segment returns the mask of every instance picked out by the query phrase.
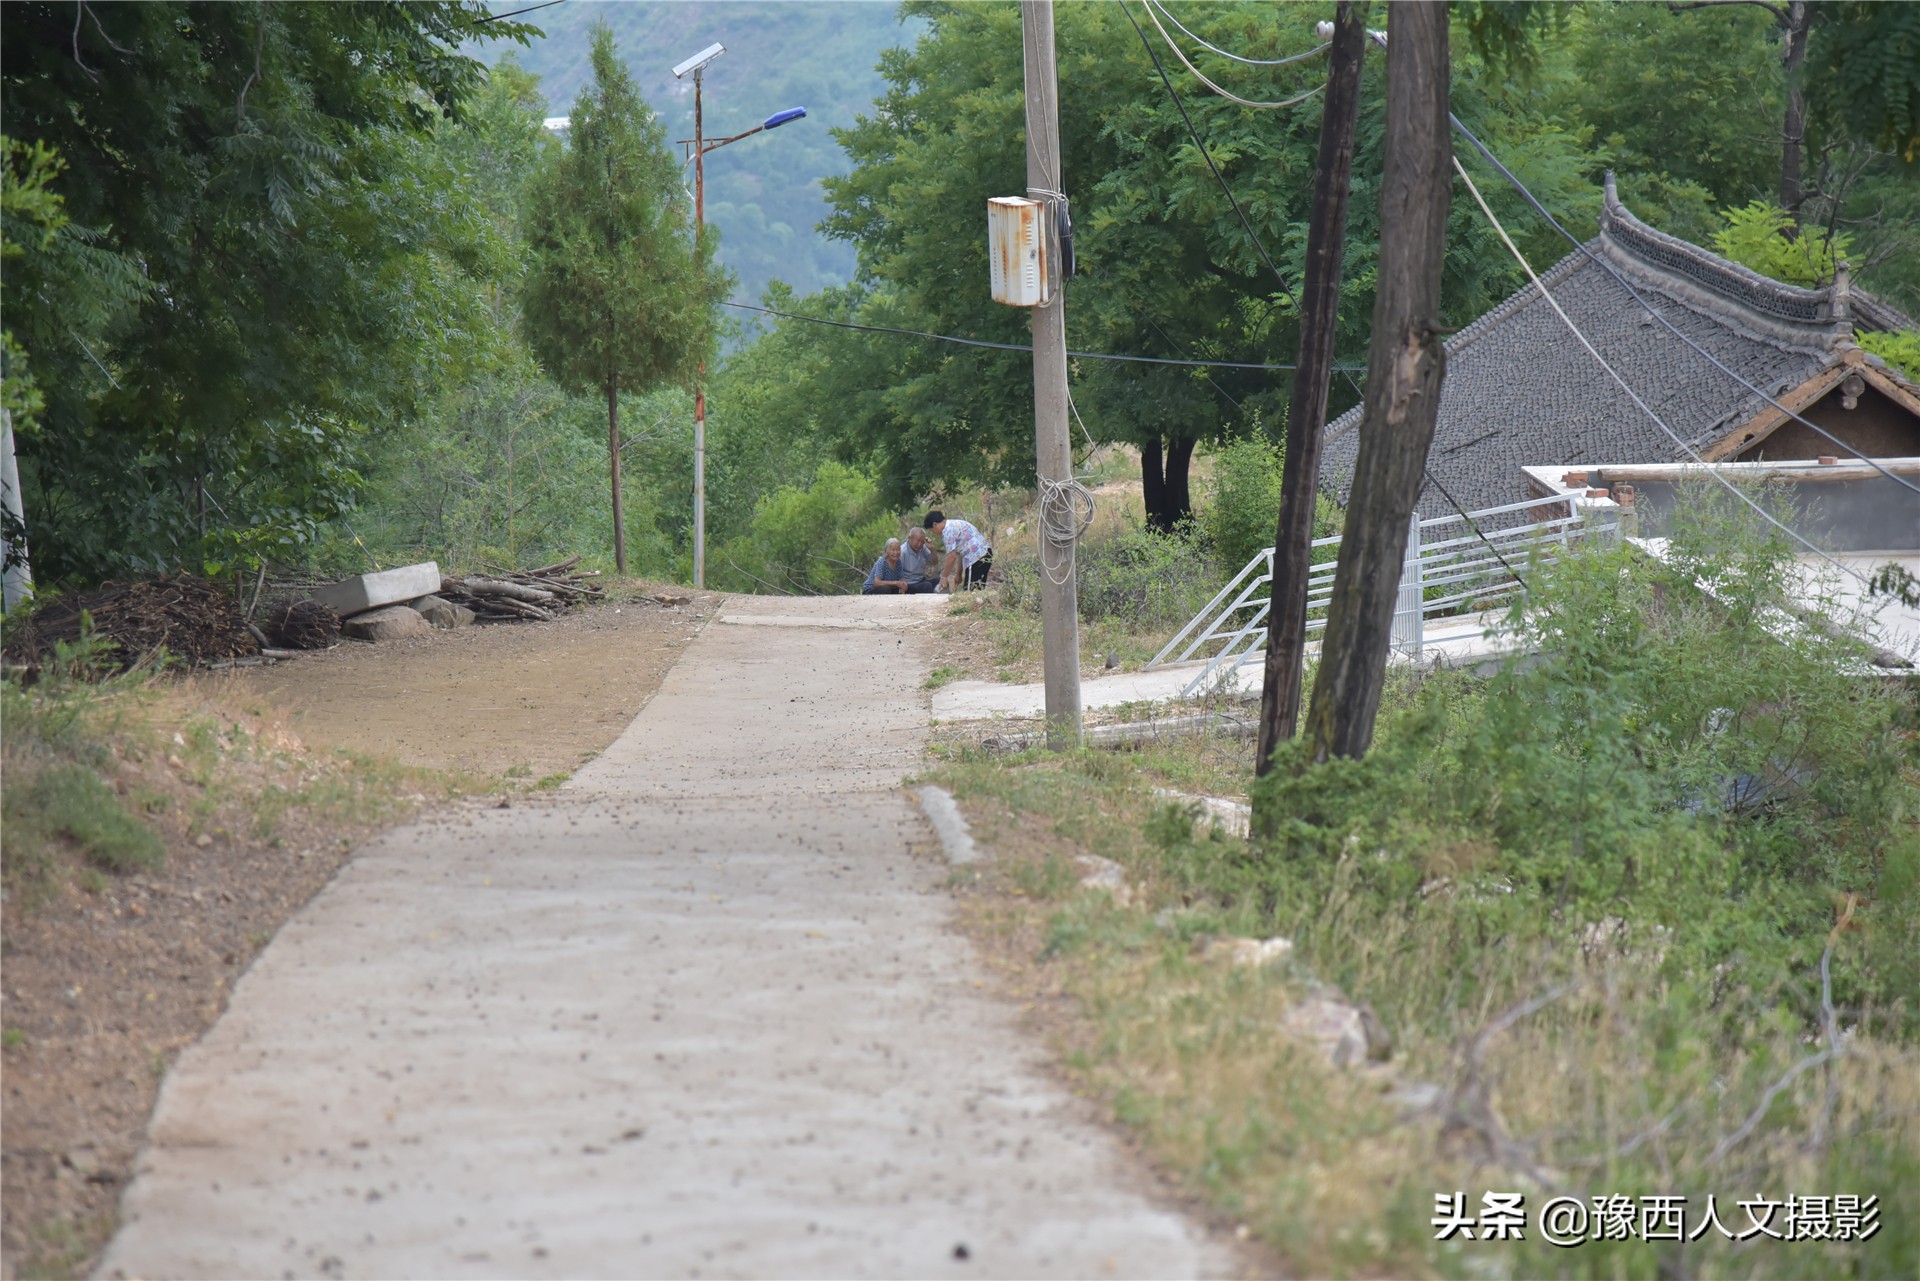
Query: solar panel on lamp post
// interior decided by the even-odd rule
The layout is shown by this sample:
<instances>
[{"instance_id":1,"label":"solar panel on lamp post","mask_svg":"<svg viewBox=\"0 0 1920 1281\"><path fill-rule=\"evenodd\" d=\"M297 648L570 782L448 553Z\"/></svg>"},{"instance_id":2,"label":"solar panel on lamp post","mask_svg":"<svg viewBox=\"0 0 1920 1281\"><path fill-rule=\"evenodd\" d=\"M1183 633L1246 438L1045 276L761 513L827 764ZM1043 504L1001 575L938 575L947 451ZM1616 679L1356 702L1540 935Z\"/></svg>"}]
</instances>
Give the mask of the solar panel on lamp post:
<instances>
[{"instance_id":1,"label":"solar panel on lamp post","mask_svg":"<svg viewBox=\"0 0 1920 1281\"><path fill-rule=\"evenodd\" d=\"M716 42L674 67L673 74L678 78L693 77L695 94L695 138L678 140L679 145L691 147L688 158L695 167L695 206L697 231L704 228L704 156L710 151L806 116L805 107L788 108L767 117L760 125L740 133L709 142L704 138L702 91L702 77L707 66L726 49ZM705 532L705 421L704 366L702 362L696 377L694 436L694 544L693 575L695 588L704 588Z\"/></svg>"}]
</instances>

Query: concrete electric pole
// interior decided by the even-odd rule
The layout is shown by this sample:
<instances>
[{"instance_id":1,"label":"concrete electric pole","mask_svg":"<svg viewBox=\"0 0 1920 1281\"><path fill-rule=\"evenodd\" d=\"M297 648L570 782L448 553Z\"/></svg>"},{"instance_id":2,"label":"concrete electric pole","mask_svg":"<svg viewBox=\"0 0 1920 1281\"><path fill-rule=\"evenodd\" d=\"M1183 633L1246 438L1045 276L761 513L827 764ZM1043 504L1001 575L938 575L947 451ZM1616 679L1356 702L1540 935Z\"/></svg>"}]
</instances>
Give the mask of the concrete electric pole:
<instances>
[{"instance_id":1,"label":"concrete electric pole","mask_svg":"<svg viewBox=\"0 0 1920 1281\"><path fill-rule=\"evenodd\" d=\"M1081 744L1082 718L1077 627L1077 588L1073 536L1077 531L1077 511L1069 486L1073 482L1068 400L1064 309L1065 271L1062 265L1059 288L1032 315L1036 458L1041 512L1039 542L1048 748L1055 751L1076 748ZM1027 148L1027 196L1053 210L1065 198L1058 134L1057 80L1052 0L1022 0Z\"/></svg>"}]
</instances>

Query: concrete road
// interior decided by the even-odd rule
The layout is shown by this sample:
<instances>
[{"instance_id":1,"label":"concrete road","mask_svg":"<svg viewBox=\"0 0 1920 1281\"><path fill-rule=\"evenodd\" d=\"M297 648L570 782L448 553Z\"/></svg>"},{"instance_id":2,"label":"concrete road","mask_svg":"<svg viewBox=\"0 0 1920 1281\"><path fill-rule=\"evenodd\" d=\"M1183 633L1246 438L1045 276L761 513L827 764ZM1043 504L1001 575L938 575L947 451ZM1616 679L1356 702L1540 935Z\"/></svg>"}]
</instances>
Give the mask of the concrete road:
<instances>
[{"instance_id":1,"label":"concrete road","mask_svg":"<svg viewBox=\"0 0 1920 1281\"><path fill-rule=\"evenodd\" d=\"M946 864L899 780L917 767L926 718L920 639L942 601L736 601L703 633L623 737L549 802L455 815L397 830L372 843L273 942L237 987L230 1010L170 1075L101 1275L117 1277L1194 1276L1231 1271L1228 1250L1144 1194L1141 1173L1052 1079L1006 1005L983 990L971 948L947 928Z\"/></svg>"}]
</instances>

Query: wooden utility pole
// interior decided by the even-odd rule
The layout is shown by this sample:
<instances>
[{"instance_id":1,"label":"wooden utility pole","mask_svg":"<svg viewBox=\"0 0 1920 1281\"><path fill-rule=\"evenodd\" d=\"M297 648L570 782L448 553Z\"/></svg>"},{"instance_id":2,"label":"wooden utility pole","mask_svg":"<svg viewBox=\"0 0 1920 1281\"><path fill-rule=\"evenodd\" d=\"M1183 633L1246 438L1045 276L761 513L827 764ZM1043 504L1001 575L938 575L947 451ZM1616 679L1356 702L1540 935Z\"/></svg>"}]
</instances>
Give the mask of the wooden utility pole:
<instances>
[{"instance_id":1,"label":"wooden utility pole","mask_svg":"<svg viewBox=\"0 0 1920 1281\"><path fill-rule=\"evenodd\" d=\"M627 565L622 492L621 444L618 417L618 381L610 374L605 385L609 418L610 489L616 564L616 573L624 577L627 572Z\"/></svg>"},{"instance_id":2,"label":"wooden utility pole","mask_svg":"<svg viewBox=\"0 0 1920 1281\"><path fill-rule=\"evenodd\" d=\"M1275 544L1256 769L1260 777L1270 772L1275 745L1297 733L1301 697L1314 514L1335 341L1355 132L1366 41L1366 0L1341 0L1337 7L1330 52L1301 303L1301 337L1287 425L1281 500Z\"/></svg>"},{"instance_id":3,"label":"wooden utility pole","mask_svg":"<svg viewBox=\"0 0 1920 1281\"><path fill-rule=\"evenodd\" d=\"M1077 627L1077 588L1073 540L1049 537L1050 525L1073 531L1075 514L1063 491L1049 488L1072 481L1072 459L1068 417L1064 301L1064 271L1048 303L1033 309L1032 326L1036 454L1041 514L1039 544L1048 748L1055 751L1076 748L1081 744L1082 718ZM1057 83L1052 0L1022 0L1028 198L1046 202L1049 212L1064 195L1058 132Z\"/></svg>"},{"instance_id":4,"label":"wooden utility pole","mask_svg":"<svg viewBox=\"0 0 1920 1281\"><path fill-rule=\"evenodd\" d=\"M1386 130L1377 293L1355 469L1307 729L1314 761L1363 755L1370 745L1381 694L1411 516L1435 429L1445 358L1438 313L1451 179L1448 110L1449 89L1448 6L1429 3L1399 3L1389 9Z\"/></svg>"}]
</instances>

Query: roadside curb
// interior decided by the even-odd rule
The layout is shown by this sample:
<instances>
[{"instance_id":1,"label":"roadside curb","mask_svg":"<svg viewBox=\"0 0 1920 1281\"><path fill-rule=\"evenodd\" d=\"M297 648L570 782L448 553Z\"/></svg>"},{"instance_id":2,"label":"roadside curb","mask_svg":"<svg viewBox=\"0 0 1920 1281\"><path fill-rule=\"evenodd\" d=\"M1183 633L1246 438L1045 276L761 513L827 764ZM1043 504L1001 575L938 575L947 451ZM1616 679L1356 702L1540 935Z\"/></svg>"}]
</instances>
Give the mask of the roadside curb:
<instances>
[{"instance_id":1,"label":"roadside curb","mask_svg":"<svg viewBox=\"0 0 1920 1281\"><path fill-rule=\"evenodd\" d=\"M934 828L950 862L957 865L980 862L980 854L968 826L951 793L939 786L928 784L916 789L923 811Z\"/></svg>"}]
</instances>

